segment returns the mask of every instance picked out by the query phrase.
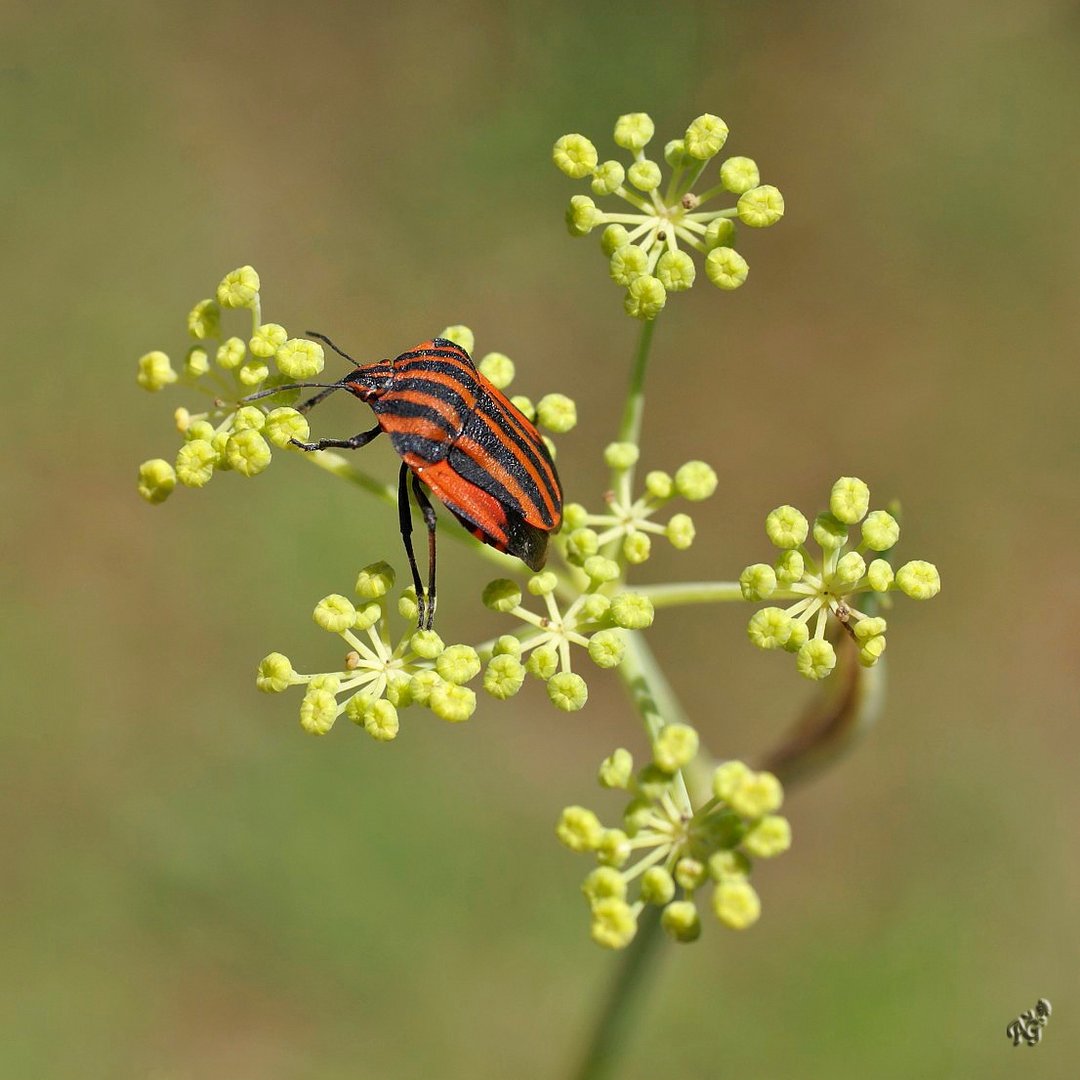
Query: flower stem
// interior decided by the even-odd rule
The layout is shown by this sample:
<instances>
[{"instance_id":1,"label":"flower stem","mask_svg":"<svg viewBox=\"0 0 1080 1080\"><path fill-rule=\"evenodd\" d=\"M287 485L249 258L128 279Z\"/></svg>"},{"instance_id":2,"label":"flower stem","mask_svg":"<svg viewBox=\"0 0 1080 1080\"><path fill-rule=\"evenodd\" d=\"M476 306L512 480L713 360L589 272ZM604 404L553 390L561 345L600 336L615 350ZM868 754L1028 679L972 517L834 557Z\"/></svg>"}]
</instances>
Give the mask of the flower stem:
<instances>
[{"instance_id":1,"label":"flower stem","mask_svg":"<svg viewBox=\"0 0 1080 1080\"><path fill-rule=\"evenodd\" d=\"M741 601L743 597L740 584L736 582L691 582L639 587L636 591L648 597L656 608L693 604L734 601Z\"/></svg>"},{"instance_id":2,"label":"flower stem","mask_svg":"<svg viewBox=\"0 0 1080 1080\"><path fill-rule=\"evenodd\" d=\"M619 430L618 441L639 444L645 401L644 387L650 349L656 320L647 320L643 322L633 365L627 398ZM614 470L612 480L612 487L618 492L624 501L628 502L633 483L634 470L632 466L626 469Z\"/></svg>"},{"instance_id":3,"label":"flower stem","mask_svg":"<svg viewBox=\"0 0 1080 1080\"><path fill-rule=\"evenodd\" d=\"M640 916L635 938L622 954L620 966L609 989L607 998L579 1068L574 1075L576 1080L601 1080L612 1075L622 1056L623 1045L631 1033L631 1026L641 1002L642 991L647 984L646 972L657 955L657 946L662 939L660 932L660 913L657 907L648 905Z\"/></svg>"}]
</instances>

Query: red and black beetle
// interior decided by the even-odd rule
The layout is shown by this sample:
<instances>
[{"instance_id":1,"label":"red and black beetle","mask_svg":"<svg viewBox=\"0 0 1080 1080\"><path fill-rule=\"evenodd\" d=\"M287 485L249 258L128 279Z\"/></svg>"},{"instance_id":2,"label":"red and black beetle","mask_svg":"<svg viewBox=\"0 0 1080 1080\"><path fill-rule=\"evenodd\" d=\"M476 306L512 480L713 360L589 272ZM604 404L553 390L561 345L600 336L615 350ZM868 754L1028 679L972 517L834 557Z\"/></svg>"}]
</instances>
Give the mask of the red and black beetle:
<instances>
[{"instance_id":1,"label":"red and black beetle","mask_svg":"<svg viewBox=\"0 0 1080 1080\"><path fill-rule=\"evenodd\" d=\"M436 604L436 518L424 487L430 490L474 536L500 551L511 553L537 572L544 566L549 534L561 527L562 491L551 455L537 429L474 365L466 349L443 337L426 341L395 358L361 366L323 335L309 331L357 367L334 384L296 384L301 387L321 385L324 391L297 407L303 413L340 387L370 405L379 423L373 428L346 439L322 439L311 443L293 442L304 450L359 449L385 431L402 462L399 474L398 499L400 528L417 592L420 628L431 628ZM429 533L429 581L424 592L412 545L412 517L409 496L410 472L413 493ZM252 400L295 387L279 387L250 396Z\"/></svg>"}]
</instances>

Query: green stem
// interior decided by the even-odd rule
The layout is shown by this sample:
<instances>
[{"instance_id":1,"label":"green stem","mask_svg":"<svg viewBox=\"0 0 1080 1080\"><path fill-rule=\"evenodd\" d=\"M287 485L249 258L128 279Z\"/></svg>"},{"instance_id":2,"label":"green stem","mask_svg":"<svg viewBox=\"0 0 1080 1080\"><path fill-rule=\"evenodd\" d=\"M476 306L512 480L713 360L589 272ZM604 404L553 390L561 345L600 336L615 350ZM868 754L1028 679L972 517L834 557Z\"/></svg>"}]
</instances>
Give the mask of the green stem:
<instances>
[{"instance_id":1,"label":"green stem","mask_svg":"<svg viewBox=\"0 0 1080 1080\"><path fill-rule=\"evenodd\" d=\"M740 584L736 582L689 582L637 587L636 592L648 597L656 608L716 602L741 601L743 597Z\"/></svg>"},{"instance_id":2,"label":"green stem","mask_svg":"<svg viewBox=\"0 0 1080 1080\"><path fill-rule=\"evenodd\" d=\"M632 1035L632 1023L641 1004L642 991L647 982L645 975L657 955L657 946L661 940L659 908L649 905L642 911L635 938L622 954L620 966L610 987L607 999L580 1066L575 1074L576 1080L600 1080L612 1076L621 1057L623 1046Z\"/></svg>"},{"instance_id":3,"label":"green stem","mask_svg":"<svg viewBox=\"0 0 1080 1080\"><path fill-rule=\"evenodd\" d=\"M619 430L618 441L632 443L635 447L639 444L645 401L644 387L650 349L656 320L646 320L642 326L634 361L627 397ZM628 502L632 491L634 470L633 466L624 470L614 470L612 478L612 487L621 494L623 501Z\"/></svg>"}]
</instances>

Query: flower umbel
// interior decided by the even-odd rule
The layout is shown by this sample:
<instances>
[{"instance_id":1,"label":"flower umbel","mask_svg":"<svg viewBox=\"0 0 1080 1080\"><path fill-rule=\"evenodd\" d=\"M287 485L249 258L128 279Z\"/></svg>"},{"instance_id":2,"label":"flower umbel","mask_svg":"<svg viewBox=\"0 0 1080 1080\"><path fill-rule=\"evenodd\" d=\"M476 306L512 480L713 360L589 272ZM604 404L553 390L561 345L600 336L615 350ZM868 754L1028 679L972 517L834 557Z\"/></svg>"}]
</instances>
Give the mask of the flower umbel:
<instances>
[{"instance_id":1,"label":"flower umbel","mask_svg":"<svg viewBox=\"0 0 1080 1080\"><path fill-rule=\"evenodd\" d=\"M750 927L760 915L760 900L749 880L753 858L773 858L789 848L792 834L787 819L777 814L784 796L778 779L768 772L755 772L739 761L728 761L713 772L712 796L695 808L678 774L698 752L698 734L686 724L671 724L662 728L653 744L653 761L633 774L631 753L621 747L600 765L600 786L625 789L630 796L620 827L605 827L595 813L578 805L565 808L555 830L559 840L575 852L594 852L599 865L586 876L582 889L590 906L592 939L607 948L624 948L635 936L638 917L647 903L663 908L661 923L675 941L695 941L702 930L696 899L711 886L709 905L719 921L736 930Z\"/></svg>"},{"instance_id":2,"label":"flower umbel","mask_svg":"<svg viewBox=\"0 0 1080 1080\"><path fill-rule=\"evenodd\" d=\"M719 168L718 183L697 194L693 190L708 162L725 146L729 128L717 115L705 114L692 121L682 138L667 142L662 156L672 171L665 187L661 165L645 155L654 133L653 121L645 112L622 115L615 125L614 142L633 157L627 168L618 159L601 162L594 144L582 134L563 135L553 146L554 165L574 180L589 178L593 196L619 198L628 206L620 211L602 211L588 195L573 196L565 216L571 235L583 236L602 226L601 246L609 259L611 279L626 289L624 305L628 315L650 321L664 308L669 293L691 289L696 279L696 267L690 251L703 255L706 274L716 286L727 291L740 287L748 276L748 264L735 247L736 220L753 229L775 224L784 214L784 199L776 187L760 184L759 168L750 157L727 158ZM722 196L736 196L735 205L708 210L705 205Z\"/></svg>"},{"instance_id":3,"label":"flower umbel","mask_svg":"<svg viewBox=\"0 0 1080 1080\"><path fill-rule=\"evenodd\" d=\"M787 607L769 606L758 610L749 621L748 634L752 643L762 649L782 649L795 654L798 670L810 680L828 677L836 665L836 652L827 637L828 624L834 619L857 643L859 662L873 667L885 652L887 621L872 610L883 595L898 591L917 599L928 599L940 592L940 576L932 563L917 561L906 563L894 573L890 562L881 556L897 543L900 529L896 516L884 510L869 511L870 488L859 478L843 477L832 486L829 510L818 515L811 524L801 512L788 504L775 509L766 518L766 534L781 553L773 564L759 563L746 567L739 578L744 599L754 601L775 600L792 601ZM860 540L848 551L849 528L860 524ZM811 533L821 553L820 560L810 553L805 543Z\"/></svg>"}]
</instances>

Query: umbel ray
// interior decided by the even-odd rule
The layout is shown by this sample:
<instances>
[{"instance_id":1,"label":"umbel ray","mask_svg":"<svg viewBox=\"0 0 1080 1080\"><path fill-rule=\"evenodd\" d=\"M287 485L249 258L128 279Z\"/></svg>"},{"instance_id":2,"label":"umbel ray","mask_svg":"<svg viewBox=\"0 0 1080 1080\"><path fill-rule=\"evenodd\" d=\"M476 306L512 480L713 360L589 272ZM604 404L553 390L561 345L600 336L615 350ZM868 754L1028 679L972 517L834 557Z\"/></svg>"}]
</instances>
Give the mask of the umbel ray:
<instances>
[{"instance_id":1,"label":"umbel ray","mask_svg":"<svg viewBox=\"0 0 1080 1080\"><path fill-rule=\"evenodd\" d=\"M308 336L321 340L355 367L336 383L300 383L263 390L244 399L247 403L291 389L320 388L320 392L297 407L304 414L337 389L345 389L372 408L377 425L352 437L292 443L307 451L362 448L385 431L401 460L398 487L399 525L417 594L419 627L432 628L436 604L436 515L426 491L431 491L476 538L500 551L514 555L536 572L544 566L549 535L562 525L562 490L550 452L536 428L474 365L466 349L443 337L428 340L394 358L361 365L322 334L309 331ZM428 531L429 564L427 589L423 586L413 547L410 488Z\"/></svg>"}]
</instances>

